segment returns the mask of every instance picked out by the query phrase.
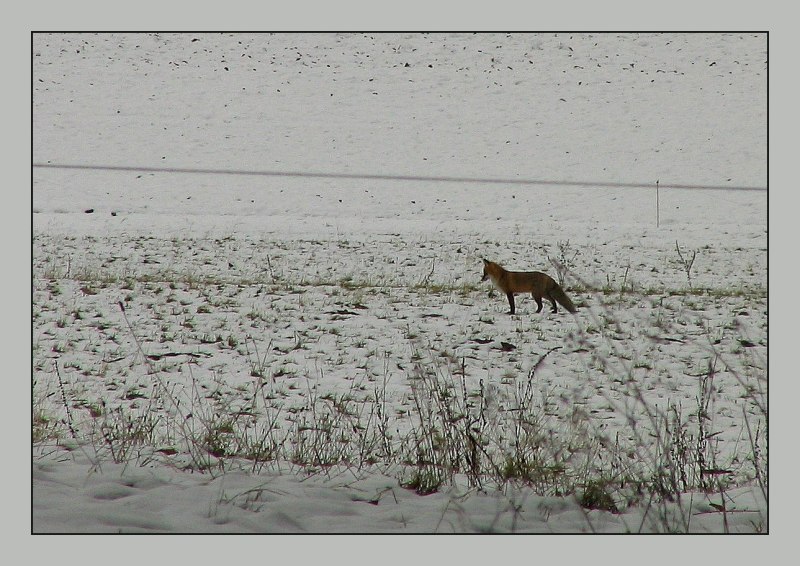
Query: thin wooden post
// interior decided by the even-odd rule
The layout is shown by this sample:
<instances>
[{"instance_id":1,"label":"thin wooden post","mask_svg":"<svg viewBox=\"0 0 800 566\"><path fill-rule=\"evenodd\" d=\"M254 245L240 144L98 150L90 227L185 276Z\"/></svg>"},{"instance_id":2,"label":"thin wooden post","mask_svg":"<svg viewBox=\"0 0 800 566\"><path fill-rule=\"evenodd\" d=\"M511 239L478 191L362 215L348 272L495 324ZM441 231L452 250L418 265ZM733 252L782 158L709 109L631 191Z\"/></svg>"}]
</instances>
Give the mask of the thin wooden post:
<instances>
[{"instance_id":1,"label":"thin wooden post","mask_svg":"<svg viewBox=\"0 0 800 566\"><path fill-rule=\"evenodd\" d=\"M657 180L656 183L656 201L657 223L657 229L660 225L660 216L659 195L659 180Z\"/></svg>"}]
</instances>

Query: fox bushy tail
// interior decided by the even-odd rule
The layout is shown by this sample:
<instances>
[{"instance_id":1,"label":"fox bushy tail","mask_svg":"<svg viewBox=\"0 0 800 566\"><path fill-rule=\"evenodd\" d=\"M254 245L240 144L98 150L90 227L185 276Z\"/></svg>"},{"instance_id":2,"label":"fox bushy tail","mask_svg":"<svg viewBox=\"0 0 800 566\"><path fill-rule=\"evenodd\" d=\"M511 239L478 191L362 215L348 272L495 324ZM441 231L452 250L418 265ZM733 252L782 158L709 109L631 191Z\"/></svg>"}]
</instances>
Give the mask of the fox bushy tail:
<instances>
[{"instance_id":1,"label":"fox bushy tail","mask_svg":"<svg viewBox=\"0 0 800 566\"><path fill-rule=\"evenodd\" d=\"M575 313L577 309L569 298L558 284L556 284L550 294L552 297L568 311L571 313Z\"/></svg>"}]
</instances>

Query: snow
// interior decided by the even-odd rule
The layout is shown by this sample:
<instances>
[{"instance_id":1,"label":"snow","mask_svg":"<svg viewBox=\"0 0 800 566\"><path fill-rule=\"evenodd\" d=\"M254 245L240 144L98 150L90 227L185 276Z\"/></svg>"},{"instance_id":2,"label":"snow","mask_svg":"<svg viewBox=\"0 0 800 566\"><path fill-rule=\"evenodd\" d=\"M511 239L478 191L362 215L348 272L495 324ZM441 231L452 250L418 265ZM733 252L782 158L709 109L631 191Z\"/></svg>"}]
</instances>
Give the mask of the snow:
<instances>
[{"instance_id":1,"label":"snow","mask_svg":"<svg viewBox=\"0 0 800 566\"><path fill-rule=\"evenodd\" d=\"M587 511L568 498L535 496L525 489L475 494L457 487L423 497L398 486L395 478L377 474L356 477L346 470L332 471L326 476L307 477L288 471L255 475L233 472L213 478L199 474L188 474L160 467L126 469L120 464L104 464L101 470L93 470L88 460L80 455L55 461L34 460L33 512L38 532L147 533L345 533L353 532L382 534L405 533L616 533L648 531L660 532L661 525L639 510L619 515ZM682 510L674 509L675 522L688 522L693 532L714 532L720 529L720 515L705 500L697 500ZM750 532L760 504L754 497L752 490L742 489L731 492L730 532Z\"/></svg>"},{"instance_id":2,"label":"snow","mask_svg":"<svg viewBox=\"0 0 800 566\"><path fill-rule=\"evenodd\" d=\"M412 376L417 366L447 374L464 367L463 388L473 393L486 385L487 413L501 422L518 386L535 373L548 429L569 439L582 432L569 423L580 411L595 415L599 431L627 434L634 392L659 410L678 409L687 426L696 427L699 380L717 353L712 428L720 463L735 468L735 486L724 494L727 514L719 513L720 494L693 492L653 514L645 502L616 513L580 507L575 497L538 494L523 485L478 489L463 476L425 497L399 485L399 466L298 466L289 462L189 473L179 458L143 456L119 464L101 447L69 439L33 445L32 532L312 533L601 532L750 532L766 528L767 505L743 455L747 426L766 425L743 386L766 385L767 315L767 177L766 36L734 34L277 34L36 34L33 43L33 163L33 195L33 395L65 431L68 417L86 435L99 425L92 411L146 410L154 376L184 400L212 399L215 409L243 410L260 401L261 416L277 416L288 430L330 400L364 408L380 394L395 437L410 430ZM565 287L580 311L536 314L531 297L517 297L517 315L507 316L505 298L478 285L482 256L514 269L554 271L547 257L568 258L575 276ZM685 255L698 251L689 282L675 246ZM164 421L172 422L182 411L159 406ZM56 165L102 166L115 169L60 168Z\"/></svg>"}]
</instances>

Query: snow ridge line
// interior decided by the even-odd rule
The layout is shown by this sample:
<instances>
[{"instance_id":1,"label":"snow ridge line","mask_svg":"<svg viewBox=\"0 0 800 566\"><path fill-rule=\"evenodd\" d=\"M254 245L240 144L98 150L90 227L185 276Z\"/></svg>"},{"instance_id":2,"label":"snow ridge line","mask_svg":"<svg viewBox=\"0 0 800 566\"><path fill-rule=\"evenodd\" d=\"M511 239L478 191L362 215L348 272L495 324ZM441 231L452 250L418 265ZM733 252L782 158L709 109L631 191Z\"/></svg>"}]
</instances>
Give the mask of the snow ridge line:
<instances>
[{"instance_id":1,"label":"snow ridge line","mask_svg":"<svg viewBox=\"0 0 800 566\"><path fill-rule=\"evenodd\" d=\"M354 179L379 180L410 181L443 182L485 184L544 185L583 187L654 188L654 182L644 183L593 181L579 181L495 178L480 178L453 176L431 176L320 172L278 171L199 168L162 167L78 164L32 163L33 168L69 169L76 170L115 171L173 173L188 174L240 175L261 176ZM738 191L767 191L767 187L688 184L666 184L659 184L659 188L680 189Z\"/></svg>"}]
</instances>

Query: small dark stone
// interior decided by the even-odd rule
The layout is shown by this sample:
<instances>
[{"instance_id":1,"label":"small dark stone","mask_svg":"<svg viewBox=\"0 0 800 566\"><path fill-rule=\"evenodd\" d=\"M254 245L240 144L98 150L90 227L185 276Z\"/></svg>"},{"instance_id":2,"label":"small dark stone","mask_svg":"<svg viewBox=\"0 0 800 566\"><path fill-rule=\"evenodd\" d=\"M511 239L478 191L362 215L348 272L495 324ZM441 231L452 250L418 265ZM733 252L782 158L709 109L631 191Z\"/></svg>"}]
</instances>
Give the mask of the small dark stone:
<instances>
[{"instance_id":1,"label":"small dark stone","mask_svg":"<svg viewBox=\"0 0 800 566\"><path fill-rule=\"evenodd\" d=\"M85 213L90 214L94 212L94 209L87 209L86 208Z\"/></svg>"}]
</instances>

